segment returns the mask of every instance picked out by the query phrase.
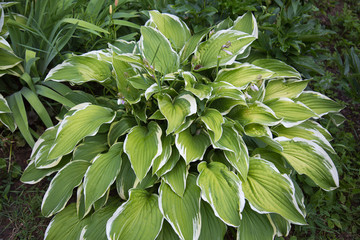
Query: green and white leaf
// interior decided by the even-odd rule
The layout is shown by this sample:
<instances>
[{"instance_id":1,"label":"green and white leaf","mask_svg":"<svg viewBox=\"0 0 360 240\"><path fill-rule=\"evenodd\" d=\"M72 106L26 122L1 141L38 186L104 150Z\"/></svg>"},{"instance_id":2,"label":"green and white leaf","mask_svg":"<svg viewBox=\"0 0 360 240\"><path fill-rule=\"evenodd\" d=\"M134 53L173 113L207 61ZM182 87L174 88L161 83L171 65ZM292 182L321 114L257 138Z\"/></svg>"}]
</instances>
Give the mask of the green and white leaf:
<instances>
[{"instance_id":1,"label":"green and white leaf","mask_svg":"<svg viewBox=\"0 0 360 240\"><path fill-rule=\"evenodd\" d=\"M217 217L215 215L211 207L207 202L203 201L201 201L201 210L200 208L201 216L201 231L200 235L199 240L218 239L224 239L225 234L227 229L226 225Z\"/></svg>"},{"instance_id":2,"label":"green and white leaf","mask_svg":"<svg viewBox=\"0 0 360 240\"><path fill-rule=\"evenodd\" d=\"M90 141L88 142L82 143L80 144L74 149L73 154L73 160L86 160L90 162L92 160L99 154L107 150L108 150L108 146L106 143L97 141Z\"/></svg>"},{"instance_id":3,"label":"green and white leaf","mask_svg":"<svg viewBox=\"0 0 360 240\"><path fill-rule=\"evenodd\" d=\"M107 153L100 154L92 160L92 164L90 166L87 170L84 177L84 185L85 207L85 212L99 199L105 194L111 185L115 182L116 178L120 171L122 161L121 156L123 149L123 143L116 143L111 147Z\"/></svg>"},{"instance_id":4,"label":"green and white leaf","mask_svg":"<svg viewBox=\"0 0 360 240\"><path fill-rule=\"evenodd\" d=\"M200 130L198 135L197 133L193 135L191 133L190 128L189 128L177 134L176 133L175 142L176 146L181 156L185 159L187 165L188 164L198 160L202 160L206 151L206 150L210 145L211 143L208 135L202 130Z\"/></svg>"},{"instance_id":5,"label":"green and white leaf","mask_svg":"<svg viewBox=\"0 0 360 240\"><path fill-rule=\"evenodd\" d=\"M48 156L49 159L54 159L64 155L72 151L78 142L87 136L92 136L96 134L102 124L112 122L115 116L115 114L111 109L95 105L91 105L87 103L83 103L74 107L75 111L72 115L66 116L60 124L57 131L56 138Z\"/></svg>"},{"instance_id":6,"label":"green and white leaf","mask_svg":"<svg viewBox=\"0 0 360 240\"><path fill-rule=\"evenodd\" d=\"M134 189L130 192L129 200L119 207L108 221L106 225L106 234L108 239L119 239L136 240L140 239L147 240L154 240L160 231L163 221L163 217L159 209L159 200L158 195L148 193L146 190Z\"/></svg>"},{"instance_id":7,"label":"green and white leaf","mask_svg":"<svg viewBox=\"0 0 360 240\"><path fill-rule=\"evenodd\" d=\"M106 234L106 227L107 221L113 214L119 206L120 202L116 199L110 199L111 203L108 204L104 207L98 210L91 214L90 219L89 218L86 225L83 229L83 231L85 231L83 238L85 240L98 240L107 239Z\"/></svg>"},{"instance_id":8,"label":"green and white leaf","mask_svg":"<svg viewBox=\"0 0 360 240\"><path fill-rule=\"evenodd\" d=\"M246 180L249 167L249 158L248 151L246 145L241 137L236 130L232 127L227 126L223 126L223 133L219 141L215 143L213 143L213 147L223 150L226 158L231 165L240 173L242 180Z\"/></svg>"},{"instance_id":9,"label":"green and white leaf","mask_svg":"<svg viewBox=\"0 0 360 240\"><path fill-rule=\"evenodd\" d=\"M229 65L233 63L238 55L244 52L246 49L256 38L246 33L234 30L220 30L212 35L208 40L198 45L193 60L194 65L200 67L195 70L203 70L218 66ZM228 51L229 53L222 51L222 46L228 42L232 45L224 50Z\"/></svg>"},{"instance_id":10,"label":"green and white leaf","mask_svg":"<svg viewBox=\"0 0 360 240\"><path fill-rule=\"evenodd\" d=\"M183 47L180 52L180 57L181 63L182 63L187 60L192 53L194 53L194 52L199 44L205 36L206 36L210 29L206 29L197 33L190 37Z\"/></svg>"},{"instance_id":11,"label":"green and white leaf","mask_svg":"<svg viewBox=\"0 0 360 240\"><path fill-rule=\"evenodd\" d=\"M303 91L306 87L309 81L307 80L298 80L288 79L290 80L284 79L278 79L280 80L276 80L268 81L270 82L266 85L265 94L264 101L265 101L277 98L295 98L299 96Z\"/></svg>"},{"instance_id":12,"label":"green and white leaf","mask_svg":"<svg viewBox=\"0 0 360 240\"><path fill-rule=\"evenodd\" d=\"M88 222L88 219L84 219L82 220L78 218L75 203L71 203L73 204L68 205L65 209L55 216L50 222L45 232L44 240L49 240L58 239L69 240L80 239L83 233L83 229Z\"/></svg>"},{"instance_id":13,"label":"green and white leaf","mask_svg":"<svg viewBox=\"0 0 360 240\"><path fill-rule=\"evenodd\" d=\"M159 169L156 173L156 175L160 177L161 176L172 170L175 166L179 160L180 159L180 155L176 147L177 146L172 146L172 153L170 157L167 161L162 168Z\"/></svg>"},{"instance_id":14,"label":"green and white leaf","mask_svg":"<svg viewBox=\"0 0 360 240\"><path fill-rule=\"evenodd\" d=\"M22 62L23 60L15 55L12 51L7 50L3 48L0 48L0 71L10 69Z\"/></svg>"},{"instance_id":15,"label":"green and white leaf","mask_svg":"<svg viewBox=\"0 0 360 240\"><path fill-rule=\"evenodd\" d=\"M74 84L82 84L90 81L94 81L102 83L110 79L112 75L111 71L112 69L111 64L105 61L99 60L95 58L86 56L73 56L62 63L51 69L47 76L46 75L45 82L50 80L60 82L65 81L70 82Z\"/></svg>"},{"instance_id":16,"label":"green and white leaf","mask_svg":"<svg viewBox=\"0 0 360 240\"><path fill-rule=\"evenodd\" d=\"M136 122L134 118L130 118L124 117L118 121L111 124L108 134L108 143L110 146L117 142L118 138L129 132L131 128L135 126L136 124Z\"/></svg>"},{"instance_id":17,"label":"green and white leaf","mask_svg":"<svg viewBox=\"0 0 360 240\"><path fill-rule=\"evenodd\" d=\"M192 95L188 94L181 95L172 100L169 95L165 94L166 95L158 95L157 98L159 106L160 111L165 117L168 123L168 126L166 132L167 135L179 128L185 121L186 117L193 114L197 112L197 106L195 98Z\"/></svg>"},{"instance_id":18,"label":"green and white leaf","mask_svg":"<svg viewBox=\"0 0 360 240\"><path fill-rule=\"evenodd\" d=\"M290 139L284 137L280 137L275 140L280 142L283 147L283 151L278 153L284 156L291 166L300 174L305 174L309 177L318 185L325 190L333 190L339 186L339 178L338 173L335 166L333 162L327 153L317 144L311 141L300 138L296 138Z\"/></svg>"},{"instance_id":19,"label":"green and white leaf","mask_svg":"<svg viewBox=\"0 0 360 240\"><path fill-rule=\"evenodd\" d=\"M3 96L4 95L0 94L0 114L5 113L11 113L11 111L8 104L6 100Z\"/></svg>"},{"instance_id":20,"label":"green and white leaf","mask_svg":"<svg viewBox=\"0 0 360 240\"><path fill-rule=\"evenodd\" d=\"M207 108L202 114L200 117L201 120L205 125L208 130L212 131L213 135L209 135L211 136L215 136L212 139L213 142L216 142L221 138L223 130L222 128L222 124L225 122L223 117L219 111L215 109L209 108Z\"/></svg>"},{"instance_id":21,"label":"green and white leaf","mask_svg":"<svg viewBox=\"0 0 360 240\"><path fill-rule=\"evenodd\" d=\"M157 28L170 42L175 50L179 51L185 44L190 37L191 35L189 28L187 26L181 19L174 15L163 13L163 14L157 11L149 11L150 17L150 21L151 21L155 24Z\"/></svg>"},{"instance_id":22,"label":"green and white leaf","mask_svg":"<svg viewBox=\"0 0 360 240\"><path fill-rule=\"evenodd\" d=\"M201 100L205 99L206 98L208 99L211 95L212 87L207 84L198 83L194 75L193 75L189 72L184 72L183 75L185 83L185 90L186 90L192 93Z\"/></svg>"},{"instance_id":23,"label":"green and white leaf","mask_svg":"<svg viewBox=\"0 0 360 240\"><path fill-rule=\"evenodd\" d=\"M243 105L246 105L246 101L243 93L237 88L231 84L227 82L221 82L217 81L212 83L212 89L213 87L212 95L210 100L212 100L222 98L230 98L228 99L238 100L243 102Z\"/></svg>"},{"instance_id":24,"label":"green and white leaf","mask_svg":"<svg viewBox=\"0 0 360 240\"><path fill-rule=\"evenodd\" d=\"M254 211L247 204L243 212L243 217L240 225L237 229L237 240L273 240L275 236L275 228L269 215L270 214L260 214Z\"/></svg>"},{"instance_id":25,"label":"green and white leaf","mask_svg":"<svg viewBox=\"0 0 360 240\"><path fill-rule=\"evenodd\" d=\"M273 78L294 78L301 79L301 74L294 68L279 60L273 59L258 59L254 61L253 60L252 64L262 68L265 68L275 73L272 77Z\"/></svg>"},{"instance_id":26,"label":"green and white leaf","mask_svg":"<svg viewBox=\"0 0 360 240\"><path fill-rule=\"evenodd\" d=\"M268 126L272 126L276 125L281 122L281 119L277 117L274 111L263 103L256 101L256 102L249 104L248 103L248 107L242 106L238 106L232 110L229 114L229 116L233 119L237 120L244 126L251 123L256 123Z\"/></svg>"},{"instance_id":27,"label":"green and white leaf","mask_svg":"<svg viewBox=\"0 0 360 240\"><path fill-rule=\"evenodd\" d=\"M279 214L271 213L270 215L272 223L273 223L276 230L276 232L277 236L281 237L282 236L287 236L289 233L291 229L291 225L289 221L288 221L280 215Z\"/></svg>"},{"instance_id":28,"label":"green and white leaf","mask_svg":"<svg viewBox=\"0 0 360 240\"><path fill-rule=\"evenodd\" d=\"M335 150L334 150L329 142L317 129L313 128L307 128L300 125L294 127L288 128L284 127L280 125L272 129L275 131L279 137L285 137L291 139L298 137L296 138L301 138L315 142L317 144L327 151L331 152L331 153L335 154Z\"/></svg>"},{"instance_id":29,"label":"green and white leaf","mask_svg":"<svg viewBox=\"0 0 360 240\"><path fill-rule=\"evenodd\" d=\"M152 173L154 174L165 165L171 156L172 154L172 145L174 142L174 138L172 135L168 135L168 136L163 135L161 139L162 145L162 152L154 161L152 165Z\"/></svg>"},{"instance_id":30,"label":"green and white leaf","mask_svg":"<svg viewBox=\"0 0 360 240\"><path fill-rule=\"evenodd\" d=\"M261 80L270 78L274 73L274 72L248 63L244 63L234 68L228 68L220 70L215 80L217 82L226 82L234 86L239 89L245 89L247 85L248 84L252 82L256 82Z\"/></svg>"},{"instance_id":31,"label":"green and white leaf","mask_svg":"<svg viewBox=\"0 0 360 240\"><path fill-rule=\"evenodd\" d=\"M178 240L180 239L173 229L171 225L165 220L164 220L161 231L160 232L156 239L157 240Z\"/></svg>"},{"instance_id":32,"label":"green and white leaf","mask_svg":"<svg viewBox=\"0 0 360 240\"><path fill-rule=\"evenodd\" d=\"M252 209L260 214L267 213L277 213L294 223L299 224L306 224L305 218L296 201L294 185L288 176L279 172L273 164L265 160L258 158L250 158L250 165L247 180L242 186L246 198L249 202Z\"/></svg>"},{"instance_id":33,"label":"green and white leaf","mask_svg":"<svg viewBox=\"0 0 360 240\"><path fill-rule=\"evenodd\" d=\"M154 161L162 152L162 145L161 140L162 130L156 122L152 121L147 126L136 126L132 128L126 137L124 144L124 151L128 156L137 178L141 181L149 170L152 165Z\"/></svg>"},{"instance_id":34,"label":"green and white leaf","mask_svg":"<svg viewBox=\"0 0 360 240\"><path fill-rule=\"evenodd\" d=\"M283 125L288 128L291 127L295 126L305 121L310 118L319 116L315 113L309 108L302 103L298 101L294 101L290 99L286 98L279 98L281 99L274 100L266 103L266 105L272 109L275 112L276 116L283 119L281 123Z\"/></svg>"},{"instance_id":35,"label":"green and white leaf","mask_svg":"<svg viewBox=\"0 0 360 240\"><path fill-rule=\"evenodd\" d=\"M196 184L196 178L194 175L190 174L187 179L186 188L183 197L178 196L164 181L159 188L160 197L159 198L159 206L161 211L163 215L170 224L177 234L182 240L189 240L198 239L200 235L201 227L200 202L201 201L200 194L200 188Z\"/></svg>"},{"instance_id":36,"label":"green and white leaf","mask_svg":"<svg viewBox=\"0 0 360 240\"><path fill-rule=\"evenodd\" d=\"M256 38L258 38L258 28L256 20L254 16L251 12L248 12L243 15L238 17L234 22L234 24L232 28L230 29L241 31L251 35L255 37Z\"/></svg>"},{"instance_id":37,"label":"green and white leaf","mask_svg":"<svg viewBox=\"0 0 360 240\"><path fill-rule=\"evenodd\" d=\"M76 160L69 163L62 168L56 175L52 180L44 196L41 207L41 211L44 216L48 217L64 209L65 205L72 195L73 189L81 184L83 177L90 164L89 162L80 160Z\"/></svg>"},{"instance_id":38,"label":"green and white leaf","mask_svg":"<svg viewBox=\"0 0 360 240\"><path fill-rule=\"evenodd\" d=\"M47 176L49 176L53 173L58 171L64 167L70 160L70 156L64 156L58 165L52 168L40 169L36 168L33 160L31 161L23 172L22 177L21 175L20 181L27 184L35 184L39 182L44 178Z\"/></svg>"},{"instance_id":39,"label":"green and white leaf","mask_svg":"<svg viewBox=\"0 0 360 240\"><path fill-rule=\"evenodd\" d=\"M179 55L172 49L170 41L158 30L151 27L142 26L140 30L142 35L139 43L141 52L143 57L148 61L150 65L153 65L156 70L164 74L174 72L178 70L180 62Z\"/></svg>"},{"instance_id":40,"label":"green and white leaf","mask_svg":"<svg viewBox=\"0 0 360 240\"><path fill-rule=\"evenodd\" d=\"M296 100L301 102L311 109L314 112L320 116L322 116L330 112L337 112L344 108L343 107L343 106L320 93L311 91L304 91Z\"/></svg>"},{"instance_id":41,"label":"green and white leaf","mask_svg":"<svg viewBox=\"0 0 360 240\"><path fill-rule=\"evenodd\" d=\"M131 169L131 164L126 154L122 154L122 161L121 168L116 180L116 187L118 194L123 200L127 200L129 197L129 190L133 188L136 182L136 176L132 168Z\"/></svg>"},{"instance_id":42,"label":"green and white leaf","mask_svg":"<svg viewBox=\"0 0 360 240\"><path fill-rule=\"evenodd\" d=\"M181 197L183 197L184 192L186 187L186 181L188 174L188 168L185 163L184 161L180 160L171 171L163 175L162 178L171 188L175 193Z\"/></svg>"},{"instance_id":43,"label":"green and white leaf","mask_svg":"<svg viewBox=\"0 0 360 240\"><path fill-rule=\"evenodd\" d=\"M59 125L56 125L58 126L48 128L40 137L35 144L30 159L34 159L35 167L40 169L51 168L55 166L60 162L61 158L62 157L53 158L49 158L48 154L52 147L58 130Z\"/></svg>"},{"instance_id":44,"label":"green and white leaf","mask_svg":"<svg viewBox=\"0 0 360 240\"><path fill-rule=\"evenodd\" d=\"M220 218L225 224L236 227L240 225L241 213L245 204L244 194L241 187L241 180L223 164L219 162L212 162L208 164L205 162L201 162L198 166L198 170L200 173L197 179L197 184L201 189L201 198L210 204L216 216Z\"/></svg>"}]
</instances>

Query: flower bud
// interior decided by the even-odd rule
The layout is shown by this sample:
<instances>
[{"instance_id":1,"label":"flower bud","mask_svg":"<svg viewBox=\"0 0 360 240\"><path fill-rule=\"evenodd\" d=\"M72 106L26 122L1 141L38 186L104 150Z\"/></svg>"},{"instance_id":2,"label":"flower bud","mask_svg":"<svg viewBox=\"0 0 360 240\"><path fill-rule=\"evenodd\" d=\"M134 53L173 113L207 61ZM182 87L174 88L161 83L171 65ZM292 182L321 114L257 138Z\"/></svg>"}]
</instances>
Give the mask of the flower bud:
<instances>
[{"instance_id":1,"label":"flower bud","mask_svg":"<svg viewBox=\"0 0 360 240\"><path fill-rule=\"evenodd\" d=\"M109 12L111 16L112 13L112 5L109 6Z\"/></svg>"}]
</instances>

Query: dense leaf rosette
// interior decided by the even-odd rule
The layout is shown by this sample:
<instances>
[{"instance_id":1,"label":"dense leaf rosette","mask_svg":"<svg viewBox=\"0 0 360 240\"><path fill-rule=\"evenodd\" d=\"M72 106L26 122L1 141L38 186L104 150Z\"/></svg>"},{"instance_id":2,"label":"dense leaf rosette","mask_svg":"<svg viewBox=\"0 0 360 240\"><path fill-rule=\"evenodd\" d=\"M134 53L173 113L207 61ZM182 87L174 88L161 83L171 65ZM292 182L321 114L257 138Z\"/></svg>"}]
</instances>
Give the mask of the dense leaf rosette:
<instances>
[{"instance_id":1,"label":"dense leaf rosette","mask_svg":"<svg viewBox=\"0 0 360 240\"><path fill-rule=\"evenodd\" d=\"M42 211L45 216L55 215L46 232L45 239L180 239L187 240L224 238L227 227L237 229L237 239L269 239L290 233L290 224L306 224L302 191L295 181L297 174L304 174L322 189L331 190L339 186L338 174L331 157L335 152L331 145L331 134L315 121L327 114L337 114L343 107L322 94L305 89L308 83L296 69L279 60L246 58L251 52L249 47L259 34L254 16L249 12L240 17L228 28L208 29L193 35L184 22L176 16L149 11L150 20L140 29L141 35L138 43L121 41L102 50L71 57L51 70L46 79L80 84L91 81L112 91L112 96L98 97L76 93L72 100L76 105L63 116L55 127L48 128L35 143L29 164L20 180L26 183L35 183L56 172L43 199ZM0 97L0 115L11 114L12 109L6 98ZM65 206L76 188L76 203ZM18 62L14 57L13 62L6 65L10 67Z\"/></svg>"}]
</instances>

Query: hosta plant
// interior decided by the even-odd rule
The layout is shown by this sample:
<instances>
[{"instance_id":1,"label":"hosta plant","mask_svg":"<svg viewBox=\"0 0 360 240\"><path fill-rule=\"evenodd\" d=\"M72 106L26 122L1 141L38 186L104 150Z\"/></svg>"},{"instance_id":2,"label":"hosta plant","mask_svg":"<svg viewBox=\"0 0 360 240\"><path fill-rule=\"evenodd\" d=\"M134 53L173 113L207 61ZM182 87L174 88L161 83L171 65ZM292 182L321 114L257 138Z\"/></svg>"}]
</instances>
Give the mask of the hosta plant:
<instances>
[{"instance_id":1,"label":"hosta plant","mask_svg":"<svg viewBox=\"0 0 360 240\"><path fill-rule=\"evenodd\" d=\"M334 153L329 132L315 121L329 112L338 112L342 107L322 94L305 89L308 83L295 69L283 62L272 59L259 59L250 63L240 60L250 55L250 45L257 37L257 24L251 12L239 17L230 28L220 26L193 35L184 22L176 16L151 11L149 21L142 28L139 42L121 42L117 46L109 45L108 49L71 57L50 71L45 80L65 81L78 85L93 80L107 89L111 96L91 99L72 108L56 126L47 129L35 144L29 164L22 176L23 183L36 183L46 176L55 174L43 198L42 212L45 217L53 217L45 233L45 239L153 239L223 239L228 228L237 230L237 239L272 239L276 236L288 235L291 224L307 224L302 192L295 180L297 174L305 174L322 189L329 191L339 186L337 171L329 155Z\"/></svg>"}]
</instances>

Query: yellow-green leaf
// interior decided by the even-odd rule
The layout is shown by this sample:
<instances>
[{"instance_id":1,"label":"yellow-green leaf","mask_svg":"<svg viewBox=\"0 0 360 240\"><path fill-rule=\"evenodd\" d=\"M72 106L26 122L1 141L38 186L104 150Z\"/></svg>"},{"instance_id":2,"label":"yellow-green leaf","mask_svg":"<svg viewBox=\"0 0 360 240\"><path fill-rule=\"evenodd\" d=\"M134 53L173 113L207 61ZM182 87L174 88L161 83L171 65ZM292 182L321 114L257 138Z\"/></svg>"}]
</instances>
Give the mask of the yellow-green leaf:
<instances>
[{"instance_id":1,"label":"yellow-green leaf","mask_svg":"<svg viewBox=\"0 0 360 240\"><path fill-rule=\"evenodd\" d=\"M201 228L200 201L201 201L200 194L200 188L196 184L196 178L194 175L190 174L187 179L186 188L183 197L179 196L163 181L159 189L160 196L159 199L160 209L163 215L170 224L177 234L182 240L189 240L198 239L200 234Z\"/></svg>"},{"instance_id":2,"label":"yellow-green leaf","mask_svg":"<svg viewBox=\"0 0 360 240\"><path fill-rule=\"evenodd\" d=\"M204 200L210 204L216 216L220 218L225 224L236 227L240 225L241 213L245 203L244 194L241 187L241 183L240 179L223 164L219 162L212 162L208 164L205 162L201 162L198 166L198 170L200 173L197 180L197 184L201 189L201 195Z\"/></svg>"},{"instance_id":3,"label":"yellow-green leaf","mask_svg":"<svg viewBox=\"0 0 360 240\"><path fill-rule=\"evenodd\" d=\"M131 129L124 142L124 151L128 156L130 160L133 169L137 177L140 181L144 178L147 172L148 172L154 161L162 152L162 145L161 140L162 130L156 122L152 121L147 126L136 126Z\"/></svg>"},{"instance_id":4,"label":"yellow-green leaf","mask_svg":"<svg viewBox=\"0 0 360 240\"><path fill-rule=\"evenodd\" d=\"M248 176L246 182L243 182L243 189L246 199L250 202L251 208L261 214L274 212L279 214L294 223L301 224L306 224L305 218L296 201L295 194L295 188L290 178L286 175L279 172L273 164L265 160L258 158L250 158L250 164Z\"/></svg>"},{"instance_id":5,"label":"yellow-green leaf","mask_svg":"<svg viewBox=\"0 0 360 240\"><path fill-rule=\"evenodd\" d=\"M107 222L106 229L107 238L113 240L121 239L132 240L154 240L159 233L163 222L163 217L159 209L158 195L149 193L145 190L137 189L133 189L130 193L129 200L119 207L113 215Z\"/></svg>"}]
</instances>

